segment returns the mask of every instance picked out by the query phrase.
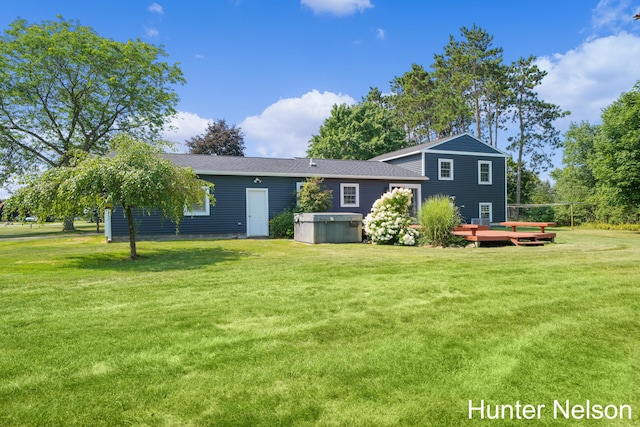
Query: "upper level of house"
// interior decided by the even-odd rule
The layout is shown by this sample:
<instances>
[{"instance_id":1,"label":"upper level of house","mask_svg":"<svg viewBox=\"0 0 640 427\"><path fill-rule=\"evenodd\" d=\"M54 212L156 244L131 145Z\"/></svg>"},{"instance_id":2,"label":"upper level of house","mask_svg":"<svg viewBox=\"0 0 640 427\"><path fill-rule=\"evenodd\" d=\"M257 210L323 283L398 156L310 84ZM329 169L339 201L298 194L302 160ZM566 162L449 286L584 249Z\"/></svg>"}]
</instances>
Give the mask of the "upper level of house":
<instances>
[{"instance_id":1,"label":"upper level of house","mask_svg":"<svg viewBox=\"0 0 640 427\"><path fill-rule=\"evenodd\" d=\"M509 155L467 133L444 138L433 142L413 146L378 156L370 160L383 162L401 167L428 177L433 180L455 180L455 159L461 157L478 159L483 162L489 162L493 159L506 159ZM432 159L441 159L434 163ZM486 171L486 167L482 167L483 171Z\"/></svg>"},{"instance_id":2,"label":"upper level of house","mask_svg":"<svg viewBox=\"0 0 640 427\"><path fill-rule=\"evenodd\" d=\"M459 208L462 215L466 218L483 218L492 221L501 221L506 219L507 194L507 159L509 155L489 145L469 134L460 134L428 143L414 146L382 155L371 159L400 167L429 178L429 182L424 185L422 197L438 194L449 195Z\"/></svg>"}]
</instances>

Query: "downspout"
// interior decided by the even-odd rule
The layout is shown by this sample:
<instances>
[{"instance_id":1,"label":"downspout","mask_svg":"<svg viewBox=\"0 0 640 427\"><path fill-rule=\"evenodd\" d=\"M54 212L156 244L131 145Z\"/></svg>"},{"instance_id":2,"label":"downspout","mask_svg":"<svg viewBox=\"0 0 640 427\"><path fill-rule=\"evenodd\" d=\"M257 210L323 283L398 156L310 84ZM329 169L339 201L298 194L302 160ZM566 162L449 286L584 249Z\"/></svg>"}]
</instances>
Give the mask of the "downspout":
<instances>
[{"instance_id":1,"label":"downspout","mask_svg":"<svg viewBox=\"0 0 640 427\"><path fill-rule=\"evenodd\" d=\"M504 177L505 201L505 213L504 215L505 221L509 221L508 214L508 201L507 176L508 170L507 163L507 159L508 158L504 157L505 172Z\"/></svg>"},{"instance_id":2,"label":"downspout","mask_svg":"<svg viewBox=\"0 0 640 427\"><path fill-rule=\"evenodd\" d=\"M112 242L112 233L111 220L112 210L109 208L105 208L104 215L104 232L107 244Z\"/></svg>"}]
</instances>

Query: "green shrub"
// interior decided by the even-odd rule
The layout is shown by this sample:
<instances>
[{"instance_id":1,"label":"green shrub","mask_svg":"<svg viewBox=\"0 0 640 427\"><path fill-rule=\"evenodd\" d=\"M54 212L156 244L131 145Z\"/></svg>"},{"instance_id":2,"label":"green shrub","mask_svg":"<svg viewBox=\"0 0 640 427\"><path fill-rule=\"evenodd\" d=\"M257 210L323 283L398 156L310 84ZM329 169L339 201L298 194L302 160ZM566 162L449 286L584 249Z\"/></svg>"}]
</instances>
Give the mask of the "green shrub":
<instances>
[{"instance_id":1,"label":"green shrub","mask_svg":"<svg viewBox=\"0 0 640 427\"><path fill-rule=\"evenodd\" d=\"M425 241L435 246L448 246L452 241L452 230L460 224L460 217L458 208L453 204L448 196L442 195L436 195L428 198L423 204L419 215L421 225L423 229L423 236Z\"/></svg>"},{"instance_id":2,"label":"green shrub","mask_svg":"<svg viewBox=\"0 0 640 427\"><path fill-rule=\"evenodd\" d=\"M270 238L285 238L290 239L294 237L294 213L292 209L287 208L279 214L269 221L269 234Z\"/></svg>"},{"instance_id":3,"label":"green shrub","mask_svg":"<svg viewBox=\"0 0 640 427\"><path fill-rule=\"evenodd\" d=\"M308 178L300 190L299 194L298 205L300 212L324 212L330 209L332 205L332 191L324 189L323 185L323 178L313 177L312 178Z\"/></svg>"},{"instance_id":4,"label":"green shrub","mask_svg":"<svg viewBox=\"0 0 640 427\"><path fill-rule=\"evenodd\" d=\"M563 205L554 207L555 215L555 221L559 225L564 225L566 226L571 225L571 213L573 210L573 221L574 225L587 224L585 223L595 222L595 205L591 204L574 204L573 207L567 205Z\"/></svg>"}]
</instances>

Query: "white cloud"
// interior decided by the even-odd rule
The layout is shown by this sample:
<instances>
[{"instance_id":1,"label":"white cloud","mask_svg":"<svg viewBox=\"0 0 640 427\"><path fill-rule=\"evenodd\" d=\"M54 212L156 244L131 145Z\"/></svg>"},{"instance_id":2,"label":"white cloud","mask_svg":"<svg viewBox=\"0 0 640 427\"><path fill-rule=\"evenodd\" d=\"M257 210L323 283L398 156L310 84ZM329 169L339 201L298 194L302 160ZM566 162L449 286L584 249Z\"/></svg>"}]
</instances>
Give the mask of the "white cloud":
<instances>
[{"instance_id":1,"label":"white cloud","mask_svg":"<svg viewBox=\"0 0 640 427\"><path fill-rule=\"evenodd\" d=\"M162 14L164 13L163 8L160 4L153 2L147 9L149 12L154 13Z\"/></svg>"},{"instance_id":2,"label":"white cloud","mask_svg":"<svg viewBox=\"0 0 640 427\"><path fill-rule=\"evenodd\" d=\"M200 60L205 59L205 56L200 54L196 54L195 57L196 60Z\"/></svg>"},{"instance_id":3,"label":"white cloud","mask_svg":"<svg viewBox=\"0 0 640 427\"><path fill-rule=\"evenodd\" d=\"M619 30L621 25L630 23L632 20L633 13L630 7L631 5L629 0L600 0L592 12L592 25L595 29L608 28Z\"/></svg>"},{"instance_id":4,"label":"white cloud","mask_svg":"<svg viewBox=\"0 0 640 427\"><path fill-rule=\"evenodd\" d=\"M384 40L386 36L385 30L380 28L379 27L376 31L376 37L381 40Z\"/></svg>"},{"instance_id":5,"label":"white cloud","mask_svg":"<svg viewBox=\"0 0 640 427\"><path fill-rule=\"evenodd\" d=\"M538 67L549 72L538 89L541 99L557 104L562 108L570 110L572 114L562 121L566 124L571 121L578 122L585 120L595 123L599 123L602 109L607 107L623 93L629 91L637 81L640 74L640 37L627 33L621 33L617 35L588 40L578 47L563 54L556 54L550 57L542 57L538 59Z\"/></svg>"},{"instance_id":6,"label":"white cloud","mask_svg":"<svg viewBox=\"0 0 640 427\"><path fill-rule=\"evenodd\" d=\"M154 38L159 36L159 32L157 29L153 28L146 28L145 31L147 36L151 38Z\"/></svg>"},{"instance_id":7,"label":"white cloud","mask_svg":"<svg viewBox=\"0 0 640 427\"><path fill-rule=\"evenodd\" d=\"M251 149L250 145L255 145L255 150L258 155L266 157L284 157L305 156L309 140L313 134L317 134L325 119L330 116L331 109L334 104L354 104L355 100L348 95L338 94L326 91L322 93L315 89L297 98L291 98L281 99L269 106L260 115L248 117L239 125L245 134L247 149Z\"/></svg>"},{"instance_id":8,"label":"white cloud","mask_svg":"<svg viewBox=\"0 0 640 427\"><path fill-rule=\"evenodd\" d=\"M353 14L357 12L362 12L368 8L372 8L373 6L369 0L301 0L301 4L310 8L317 14L327 13L336 15L337 16L344 16Z\"/></svg>"},{"instance_id":9,"label":"white cloud","mask_svg":"<svg viewBox=\"0 0 640 427\"><path fill-rule=\"evenodd\" d=\"M167 129L163 132L162 137L164 139L175 143L175 148L178 152L182 153L189 152L184 142L193 137L202 134L206 131L208 123L214 120L200 117L196 114L187 112L178 112L178 114L172 118Z\"/></svg>"}]
</instances>

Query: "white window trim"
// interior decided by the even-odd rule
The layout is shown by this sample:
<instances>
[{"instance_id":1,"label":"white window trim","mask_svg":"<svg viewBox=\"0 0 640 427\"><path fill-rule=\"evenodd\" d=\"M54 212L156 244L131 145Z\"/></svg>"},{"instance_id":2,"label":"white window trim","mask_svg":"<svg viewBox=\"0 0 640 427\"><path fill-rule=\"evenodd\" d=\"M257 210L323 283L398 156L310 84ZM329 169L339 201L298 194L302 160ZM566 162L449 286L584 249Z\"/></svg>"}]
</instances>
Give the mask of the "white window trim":
<instances>
[{"instance_id":1,"label":"white window trim","mask_svg":"<svg viewBox=\"0 0 640 427\"><path fill-rule=\"evenodd\" d=\"M450 180L450 181L454 180L454 163L453 159L447 159L441 158L443 159L438 159L438 179L441 180ZM442 174L442 164L444 163L450 163L450 177L443 177Z\"/></svg>"},{"instance_id":2,"label":"white window trim","mask_svg":"<svg viewBox=\"0 0 640 427\"><path fill-rule=\"evenodd\" d=\"M480 160L478 162L478 184L481 185L492 185L492 161ZM481 165L482 165L486 163L489 167L489 172L488 181L482 181L481 176L482 176L481 169Z\"/></svg>"},{"instance_id":3,"label":"white window trim","mask_svg":"<svg viewBox=\"0 0 640 427\"><path fill-rule=\"evenodd\" d=\"M389 191L391 191L395 188L399 188L416 189L417 191L417 198L416 203L417 211L419 212L421 208L422 198L421 191L422 187L421 184L403 183L390 183L389 186Z\"/></svg>"},{"instance_id":4,"label":"white window trim","mask_svg":"<svg viewBox=\"0 0 640 427\"><path fill-rule=\"evenodd\" d=\"M204 205L204 209L200 210L189 210L185 204L184 211L184 216L210 216L210 208L209 187L203 186L202 188L205 192Z\"/></svg>"},{"instance_id":5,"label":"white window trim","mask_svg":"<svg viewBox=\"0 0 640 427\"><path fill-rule=\"evenodd\" d=\"M359 184L357 183L341 183L340 186L340 206L343 207L359 207ZM344 188L346 187L355 187L355 203L345 203L344 200Z\"/></svg>"},{"instance_id":6,"label":"white window trim","mask_svg":"<svg viewBox=\"0 0 640 427\"><path fill-rule=\"evenodd\" d=\"M492 208L492 202L480 202L479 204L478 217L481 218L482 218L482 207L484 206L488 206L489 210L489 222L493 222L493 218L492 213L493 209Z\"/></svg>"}]
</instances>

